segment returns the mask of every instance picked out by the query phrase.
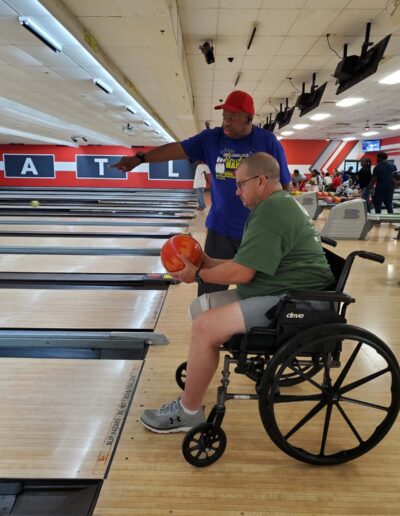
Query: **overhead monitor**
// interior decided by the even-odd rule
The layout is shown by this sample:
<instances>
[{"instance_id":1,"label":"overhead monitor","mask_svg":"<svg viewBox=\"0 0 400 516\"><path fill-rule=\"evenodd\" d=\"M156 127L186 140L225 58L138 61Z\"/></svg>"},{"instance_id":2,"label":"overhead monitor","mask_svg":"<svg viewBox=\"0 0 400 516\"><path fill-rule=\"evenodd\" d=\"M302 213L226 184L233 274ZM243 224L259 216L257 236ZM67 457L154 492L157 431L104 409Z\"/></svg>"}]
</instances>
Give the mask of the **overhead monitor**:
<instances>
[{"instance_id":1,"label":"overhead monitor","mask_svg":"<svg viewBox=\"0 0 400 516\"><path fill-rule=\"evenodd\" d=\"M265 123L263 127L263 129L267 130L268 131L273 132L275 128L277 121L276 123L276 119L274 120L270 120Z\"/></svg>"},{"instance_id":2,"label":"overhead monitor","mask_svg":"<svg viewBox=\"0 0 400 516\"><path fill-rule=\"evenodd\" d=\"M355 55L347 56L347 45L345 45L343 59L338 64L333 76L337 79L336 84L339 84L335 94L340 94L373 74L377 71L379 63L383 56L391 36L391 33L376 44L367 50L372 43L369 43L369 34L370 24L367 24L367 32L360 56Z\"/></svg>"},{"instance_id":3,"label":"overhead monitor","mask_svg":"<svg viewBox=\"0 0 400 516\"><path fill-rule=\"evenodd\" d=\"M293 115L295 107L294 105L291 109L286 109L283 111L278 112L275 120L278 125L279 129L289 124Z\"/></svg>"},{"instance_id":4,"label":"overhead monitor","mask_svg":"<svg viewBox=\"0 0 400 516\"><path fill-rule=\"evenodd\" d=\"M309 93L304 93L300 94L296 101L296 105L300 110L300 117L303 116L319 106L321 100L327 84L326 82L320 86Z\"/></svg>"},{"instance_id":5,"label":"overhead monitor","mask_svg":"<svg viewBox=\"0 0 400 516\"><path fill-rule=\"evenodd\" d=\"M380 140L363 140L362 143L362 152L371 152L380 151L381 144Z\"/></svg>"}]
</instances>

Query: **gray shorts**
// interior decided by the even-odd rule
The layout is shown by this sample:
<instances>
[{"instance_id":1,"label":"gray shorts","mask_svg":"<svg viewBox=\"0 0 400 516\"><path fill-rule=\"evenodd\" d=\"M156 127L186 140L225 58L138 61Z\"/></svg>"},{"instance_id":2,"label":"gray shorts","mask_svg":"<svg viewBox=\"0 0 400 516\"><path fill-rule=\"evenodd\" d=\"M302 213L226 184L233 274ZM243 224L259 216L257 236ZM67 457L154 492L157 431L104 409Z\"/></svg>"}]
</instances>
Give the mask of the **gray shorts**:
<instances>
[{"instance_id":1,"label":"gray shorts","mask_svg":"<svg viewBox=\"0 0 400 516\"><path fill-rule=\"evenodd\" d=\"M268 326L271 321L265 314L271 308L275 306L284 295L280 296L261 296L242 299L239 296L236 289L204 294L193 301L189 308L189 313L192 320L202 312L221 306L236 302L238 302L243 315L247 333L252 327L259 326Z\"/></svg>"}]
</instances>

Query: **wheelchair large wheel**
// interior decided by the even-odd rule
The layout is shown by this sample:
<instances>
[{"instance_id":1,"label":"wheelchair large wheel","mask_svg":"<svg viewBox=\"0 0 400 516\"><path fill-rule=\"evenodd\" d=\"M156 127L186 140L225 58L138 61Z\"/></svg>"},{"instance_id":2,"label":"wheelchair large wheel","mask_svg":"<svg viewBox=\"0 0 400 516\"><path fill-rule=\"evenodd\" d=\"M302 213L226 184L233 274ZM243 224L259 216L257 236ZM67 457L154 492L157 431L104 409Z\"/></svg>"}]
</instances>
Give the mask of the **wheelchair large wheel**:
<instances>
[{"instance_id":1,"label":"wheelchair large wheel","mask_svg":"<svg viewBox=\"0 0 400 516\"><path fill-rule=\"evenodd\" d=\"M227 442L226 435L222 428L209 422L205 422L195 427L188 431L182 443L182 452L187 462L197 467L203 467L211 465L219 459L225 451Z\"/></svg>"},{"instance_id":2,"label":"wheelchair large wheel","mask_svg":"<svg viewBox=\"0 0 400 516\"><path fill-rule=\"evenodd\" d=\"M262 422L269 436L277 446L290 456L301 461L317 465L339 464L356 458L369 451L383 439L395 422L400 406L400 370L395 356L384 342L366 330L345 324L331 324L306 330L295 336L276 352L263 376L259 390L259 406ZM310 379L298 368L297 357L307 355L318 356L324 368ZM304 378L303 383L295 388L277 388L282 378L290 370ZM341 368L332 367L332 349L342 344L341 358Z\"/></svg>"}]
</instances>

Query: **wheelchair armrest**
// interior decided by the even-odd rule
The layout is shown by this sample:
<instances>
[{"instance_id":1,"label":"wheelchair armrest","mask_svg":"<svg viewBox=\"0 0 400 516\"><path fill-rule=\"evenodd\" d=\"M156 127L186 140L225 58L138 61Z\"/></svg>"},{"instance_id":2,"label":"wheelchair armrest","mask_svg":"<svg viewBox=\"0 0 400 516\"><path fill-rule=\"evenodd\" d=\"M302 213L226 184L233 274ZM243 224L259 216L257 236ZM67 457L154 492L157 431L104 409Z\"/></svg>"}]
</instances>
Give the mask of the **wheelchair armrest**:
<instances>
[{"instance_id":1,"label":"wheelchair armrest","mask_svg":"<svg viewBox=\"0 0 400 516\"><path fill-rule=\"evenodd\" d=\"M292 300L317 301L339 302L343 303L348 304L355 302L354 298L347 294L342 292L328 291L301 291L297 292L294 292L287 295L285 299Z\"/></svg>"},{"instance_id":2,"label":"wheelchair armrest","mask_svg":"<svg viewBox=\"0 0 400 516\"><path fill-rule=\"evenodd\" d=\"M258 327L251 327L249 332L248 333L249 336L254 335L268 335L275 336L276 334L276 329L272 329L268 327L256 326Z\"/></svg>"}]
</instances>

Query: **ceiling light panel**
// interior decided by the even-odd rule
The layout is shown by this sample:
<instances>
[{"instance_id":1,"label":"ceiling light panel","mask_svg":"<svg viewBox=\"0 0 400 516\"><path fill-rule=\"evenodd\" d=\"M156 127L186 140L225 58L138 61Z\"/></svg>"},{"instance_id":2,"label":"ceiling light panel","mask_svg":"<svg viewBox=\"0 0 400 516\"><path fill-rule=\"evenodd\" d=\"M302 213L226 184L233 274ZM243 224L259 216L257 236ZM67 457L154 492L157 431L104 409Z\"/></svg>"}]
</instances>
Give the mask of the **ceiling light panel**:
<instances>
[{"instance_id":1,"label":"ceiling light panel","mask_svg":"<svg viewBox=\"0 0 400 516\"><path fill-rule=\"evenodd\" d=\"M400 83L400 70L398 70L392 73L380 80L379 79L379 83L389 85L397 84Z\"/></svg>"},{"instance_id":2,"label":"ceiling light panel","mask_svg":"<svg viewBox=\"0 0 400 516\"><path fill-rule=\"evenodd\" d=\"M331 114L325 113L320 113L312 116L310 116L310 119L314 121L320 121L328 118L332 115Z\"/></svg>"},{"instance_id":3,"label":"ceiling light panel","mask_svg":"<svg viewBox=\"0 0 400 516\"><path fill-rule=\"evenodd\" d=\"M350 107L358 104L364 101L366 99L359 97L348 97L337 102L336 105L336 106L341 107Z\"/></svg>"}]
</instances>

